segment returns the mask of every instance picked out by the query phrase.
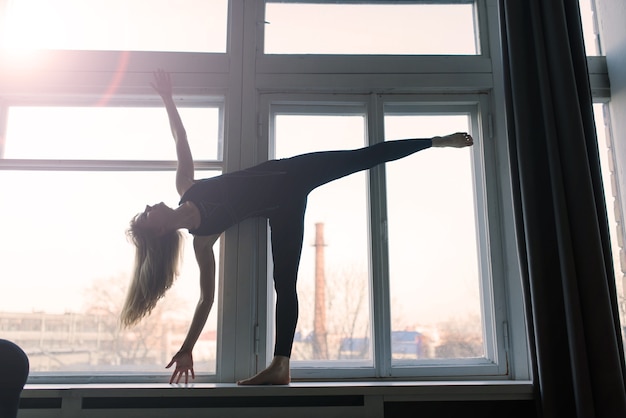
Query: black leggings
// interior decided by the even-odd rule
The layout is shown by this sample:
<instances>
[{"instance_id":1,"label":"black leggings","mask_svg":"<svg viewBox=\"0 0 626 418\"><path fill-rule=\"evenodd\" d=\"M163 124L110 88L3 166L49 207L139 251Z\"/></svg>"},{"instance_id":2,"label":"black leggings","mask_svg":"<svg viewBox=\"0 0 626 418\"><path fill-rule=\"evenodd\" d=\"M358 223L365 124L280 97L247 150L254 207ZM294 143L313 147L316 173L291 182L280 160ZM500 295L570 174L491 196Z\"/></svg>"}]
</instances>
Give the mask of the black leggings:
<instances>
[{"instance_id":1,"label":"black leggings","mask_svg":"<svg viewBox=\"0 0 626 418\"><path fill-rule=\"evenodd\" d=\"M298 302L296 290L296 283L302 246L307 195L315 188L329 182L359 171L365 170L386 162L396 160L430 147L432 143L431 139L406 139L380 143L372 146L354 150L342 151L330 151L310 153L272 162L274 167L287 172L286 198L281 202L280 207L268 215L271 231L271 241L274 270L274 281L277 298L276 305L276 338L274 355L290 357L298 316Z\"/></svg>"}]
</instances>

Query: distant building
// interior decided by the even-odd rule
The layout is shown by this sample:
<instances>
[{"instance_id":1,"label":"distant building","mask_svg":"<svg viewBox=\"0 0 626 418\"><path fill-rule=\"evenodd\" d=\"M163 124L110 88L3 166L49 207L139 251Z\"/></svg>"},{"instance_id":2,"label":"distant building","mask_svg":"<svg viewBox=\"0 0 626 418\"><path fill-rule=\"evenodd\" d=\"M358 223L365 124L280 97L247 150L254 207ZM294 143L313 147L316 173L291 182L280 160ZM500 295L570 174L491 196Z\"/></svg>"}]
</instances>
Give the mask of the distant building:
<instances>
[{"instance_id":1,"label":"distant building","mask_svg":"<svg viewBox=\"0 0 626 418\"><path fill-rule=\"evenodd\" d=\"M117 370L129 369L152 369L162 371L164 365L179 348L185 336L189 325L187 321L169 319L164 320L156 315L130 330L121 330L116 315L81 314L77 313L55 314L38 312L30 313L16 313L0 312L0 336L20 346L29 356L31 371L35 372L56 371ZM215 358L215 331L206 331L201 337L196 347L195 354L198 361L208 361Z\"/></svg>"}]
</instances>

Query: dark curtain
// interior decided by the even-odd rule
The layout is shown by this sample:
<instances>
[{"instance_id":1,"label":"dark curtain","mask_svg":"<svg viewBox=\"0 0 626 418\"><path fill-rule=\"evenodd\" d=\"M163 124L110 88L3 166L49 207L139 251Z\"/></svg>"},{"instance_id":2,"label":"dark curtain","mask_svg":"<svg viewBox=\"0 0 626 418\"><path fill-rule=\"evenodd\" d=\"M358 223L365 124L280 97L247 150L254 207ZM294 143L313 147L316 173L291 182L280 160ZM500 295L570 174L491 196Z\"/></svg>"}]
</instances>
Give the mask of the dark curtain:
<instances>
[{"instance_id":1,"label":"dark curtain","mask_svg":"<svg viewBox=\"0 0 626 418\"><path fill-rule=\"evenodd\" d=\"M546 417L626 417L626 405L624 355L620 331L615 283L594 121L578 0L500 0L507 101L507 120L517 215L516 222L522 267L539 415Z\"/></svg>"}]
</instances>

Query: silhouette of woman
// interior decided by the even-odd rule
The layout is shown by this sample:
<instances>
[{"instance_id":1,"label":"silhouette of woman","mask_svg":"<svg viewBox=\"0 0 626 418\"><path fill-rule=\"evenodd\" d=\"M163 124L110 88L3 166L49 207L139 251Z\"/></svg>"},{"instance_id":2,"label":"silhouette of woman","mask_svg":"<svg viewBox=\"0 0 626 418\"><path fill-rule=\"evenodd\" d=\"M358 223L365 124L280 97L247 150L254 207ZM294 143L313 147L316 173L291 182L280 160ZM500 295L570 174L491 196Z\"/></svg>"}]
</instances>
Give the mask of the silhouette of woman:
<instances>
[{"instance_id":1,"label":"silhouette of woman","mask_svg":"<svg viewBox=\"0 0 626 418\"><path fill-rule=\"evenodd\" d=\"M200 272L200 300L196 308L186 339L167 367L176 366L169 383L179 382L183 374L187 383L189 375L194 378L192 351L208 316L214 300L215 278L215 262L212 247L224 230L250 217L264 217L269 219L276 295L276 337L273 360L267 368L254 376L237 383L242 384L287 384L291 381L289 361L298 315L296 281L301 252L307 196L316 187L350 174L401 158L430 147L464 147L473 145L473 138L465 133L457 133L442 137L389 141L356 150L316 152L279 160L270 160L253 167L212 178L196 180L186 133L172 97L170 75L159 69L152 85L164 102L176 146L177 158L176 187L181 199L178 207L172 208L162 203L147 207L132 219L128 234L136 247L135 267L121 319L123 324L130 326L149 313L173 282L177 269L181 237L179 229L187 229L194 236L193 245Z\"/></svg>"}]
</instances>

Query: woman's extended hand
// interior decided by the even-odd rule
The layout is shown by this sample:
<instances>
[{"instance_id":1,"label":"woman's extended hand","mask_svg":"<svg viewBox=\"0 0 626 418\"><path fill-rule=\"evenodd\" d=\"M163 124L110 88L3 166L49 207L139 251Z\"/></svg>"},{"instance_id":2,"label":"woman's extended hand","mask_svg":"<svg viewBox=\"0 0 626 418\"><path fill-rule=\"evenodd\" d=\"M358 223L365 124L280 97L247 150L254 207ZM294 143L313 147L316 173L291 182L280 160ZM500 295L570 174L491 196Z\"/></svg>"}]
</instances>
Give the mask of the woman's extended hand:
<instances>
[{"instance_id":1,"label":"woman's extended hand","mask_svg":"<svg viewBox=\"0 0 626 418\"><path fill-rule=\"evenodd\" d=\"M169 383L179 383L182 376L185 375L185 384L188 384L189 371L193 380L195 376L193 368L193 360L191 352L177 352L172 359L166 368L170 368L176 362L176 366Z\"/></svg>"},{"instance_id":2,"label":"woman's extended hand","mask_svg":"<svg viewBox=\"0 0 626 418\"><path fill-rule=\"evenodd\" d=\"M157 71L153 72L154 82L150 83L153 89L163 98L168 98L172 96L172 87L170 74L166 72L162 69L158 69Z\"/></svg>"}]
</instances>

